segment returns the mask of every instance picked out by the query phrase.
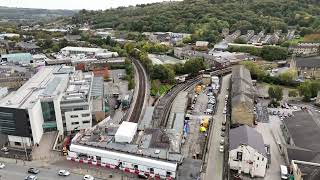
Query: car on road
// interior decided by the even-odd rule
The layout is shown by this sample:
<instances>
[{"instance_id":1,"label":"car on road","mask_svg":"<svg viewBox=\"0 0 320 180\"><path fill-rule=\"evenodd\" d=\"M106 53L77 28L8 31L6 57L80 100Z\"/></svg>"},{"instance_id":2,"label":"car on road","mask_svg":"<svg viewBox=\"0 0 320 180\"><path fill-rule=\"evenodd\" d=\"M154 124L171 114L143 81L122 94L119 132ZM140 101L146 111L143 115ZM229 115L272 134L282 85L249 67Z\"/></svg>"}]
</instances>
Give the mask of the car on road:
<instances>
[{"instance_id":1,"label":"car on road","mask_svg":"<svg viewBox=\"0 0 320 180\"><path fill-rule=\"evenodd\" d=\"M1 169L5 168L5 164L4 163L0 163L0 169Z\"/></svg>"},{"instance_id":2,"label":"car on road","mask_svg":"<svg viewBox=\"0 0 320 180\"><path fill-rule=\"evenodd\" d=\"M2 149L1 147L1 151L5 152L9 152L9 149L7 147L3 147Z\"/></svg>"},{"instance_id":3,"label":"car on road","mask_svg":"<svg viewBox=\"0 0 320 180\"><path fill-rule=\"evenodd\" d=\"M30 175L26 177L25 180L37 180L37 176L34 175Z\"/></svg>"},{"instance_id":4,"label":"car on road","mask_svg":"<svg viewBox=\"0 0 320 180\"><path fill-rule=\"evenodd\" d=\"M225 137L225 132L221 132L221 137Z\"/></svg>"},{"instance_id":5,"label":"car on road","mask_svg":"<svg viewBox=\"0 0 320 180\"><path fill-rule=\"evenodd\" d=\"M225 140L224 139L223 137L220 141L220 145L224 145Z\"/></svg>"},{"instance_id":6,"label":"car on road","mask_svg":"<svg viewBox=\"0 0 320 180\"><path fill-rule=\"evenodd\" d=\"M35 174L37 174L41 171L39 169L33 168L29 168L28 171L28 173Z\"/></svg>"},{"instance_id":7,"label":"car on road","mask_svg":"<svg viewBox=\"0 0 320 180\"><path fill-rule=\"evenodd\" d=\"M223 114L226 114L227 109L228 108L224 107L223 112Z\"/></svg>"},{"instance_id":8,"label":"car on road","mask_svg":"<svg viewBox=\"0 0 320 180\"><path fill-rule=\"evenodd\" d=\"M90 175L85 175L83 179L84 180L94 180L94 177Z\"/></svg>"},{"instance_id":9,"label":"car on road","mask_svg":"<svg viewBox=\"0 0 320 180\"><path fill-rule=\"evenodd\" d=\"M190 109L193 110L194 110L195 106L195 104L192 104Z\"/></svg>"},{"instance_id":10,"label":"car on road","mask_svg":"<svg viewBox=\"0 0 320 180\"><path fill-rule=\"evenodd\" d=\"M70 172L66 170L59 170L58 175L61 176L69 176L70 174Z\"/></svg>"},{"instance_id":11,"label":"car on road","mask_svg":"<svg viewBox=\"0 0 320 180\"><path fill-rule=\"evenodd\" d=\"M224 152L224 146L222 144L219 149L220 152Z\"/></svg>"}]
</instances>

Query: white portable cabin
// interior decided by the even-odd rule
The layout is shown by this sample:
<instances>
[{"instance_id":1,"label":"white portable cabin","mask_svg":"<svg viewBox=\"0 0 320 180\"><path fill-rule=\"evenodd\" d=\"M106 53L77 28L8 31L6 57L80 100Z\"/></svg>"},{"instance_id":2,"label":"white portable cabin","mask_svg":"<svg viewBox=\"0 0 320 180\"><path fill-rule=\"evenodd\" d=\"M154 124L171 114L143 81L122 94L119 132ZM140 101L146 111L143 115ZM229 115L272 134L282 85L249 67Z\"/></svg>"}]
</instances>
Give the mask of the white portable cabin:
<instances>
[{"instance_id":1,"label":"white portable cabin","mask_svg":"<svg viewBox=\"0 0 320 180\"><path fill-rule=\"evenodd\" d=\"M68 153L70 157L76 158L75 153L78 155L80 154L84 154L88 156L95 157L92 159L97 159L97 157L101 157L101 163L112 165L123 168L127 168L133 170L138 170L140 175L140 173L148 173L156 175L156 174L163 178L169 176L175 179L177 167L177 163L172 162L168 162L147 158L136 155L132 155L106 150L96 148L73 144L70 145L70 150Z\"/></svg>"},{"instance_id":2,"label":"white portable cabin","mask_svg":"<svg viewBox=\"0 0 320 180\"><path fill-rule=\"evenodd\" d=\"M117 131L115 135L115 141L121 143L131 143L137 131L137 123L127 122L128 121L123 121Z\"/></svg>"}]
</instances>

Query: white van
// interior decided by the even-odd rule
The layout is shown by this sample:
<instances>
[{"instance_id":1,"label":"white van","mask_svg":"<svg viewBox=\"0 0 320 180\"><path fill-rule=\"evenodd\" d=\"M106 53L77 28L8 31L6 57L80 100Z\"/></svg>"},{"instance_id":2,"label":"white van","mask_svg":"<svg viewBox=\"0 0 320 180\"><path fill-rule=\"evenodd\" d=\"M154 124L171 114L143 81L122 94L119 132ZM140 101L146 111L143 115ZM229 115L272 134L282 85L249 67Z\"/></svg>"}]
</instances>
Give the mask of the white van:
<instances>
[{"instance_id":1,"label":"white van","mask_svg":"<svg viewBox=\"0 0 320 180\"><path fill-rule=\"evenodd\" d=\"M281 165L280 166L281 179L288 179L288 171L287 166Z\"/></svg>"}]
</instances>

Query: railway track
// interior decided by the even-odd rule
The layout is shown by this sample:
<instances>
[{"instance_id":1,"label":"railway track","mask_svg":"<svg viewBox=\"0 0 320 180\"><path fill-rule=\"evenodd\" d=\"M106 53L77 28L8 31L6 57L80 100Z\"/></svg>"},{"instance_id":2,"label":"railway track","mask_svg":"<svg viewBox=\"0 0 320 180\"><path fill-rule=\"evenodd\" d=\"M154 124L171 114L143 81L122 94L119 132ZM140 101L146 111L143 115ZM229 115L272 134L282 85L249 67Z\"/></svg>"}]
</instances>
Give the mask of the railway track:
<instances>
[{"instance_id":1,"label":"railway track","mask_svg":"<svg viewBox=\"0 0 320 180\"><path fill-rule=\"evenodd\" d=\"M189 80L184 82L185 83L178 84L172 88L169 92L162 97L159 102L156 106L153 115L153 127L156 128L161 127L165 127L167 126L167 122L170 112L174 99L175 99L179 92L183 91L189 88L199 82L200 82L201 78L202 77L198 77ZM228 67L223 69L213 71L209 74L214 75L218 75L218 76L226 74L231 72L232 71L232 67Z\"/></svg>"},{"instance_id":2,"label":"railway track","mask_svg":"<svg viewBox=\"0 0 320 180\"><path fill-rule=\"evenodd\" d=\"M167 124L167 120L169 116L172 105L172 104L178 93L185 90L199 82L201 78L199 77L197 77L197 78L189 80L183 83L179 84L178 84L172 88L169 92L162 97L157 105L153 114L153 127L166 127Z\"/></svg>"},{"instance_id":3,"label":"railway track","mask_svg":"<svg viewBox=\"0 0 320 180\"><path fill-rule=\"evenodd\" d=\"M143 109L145 99L146 87L146 83L147 77L145 76L144 69L143 65L135 59L132 59L132 63L133 62L137 69L139 80L138 94L131 115L128 120L130 122L138 123L139 120Z\"/></svg>"}]
</instances>

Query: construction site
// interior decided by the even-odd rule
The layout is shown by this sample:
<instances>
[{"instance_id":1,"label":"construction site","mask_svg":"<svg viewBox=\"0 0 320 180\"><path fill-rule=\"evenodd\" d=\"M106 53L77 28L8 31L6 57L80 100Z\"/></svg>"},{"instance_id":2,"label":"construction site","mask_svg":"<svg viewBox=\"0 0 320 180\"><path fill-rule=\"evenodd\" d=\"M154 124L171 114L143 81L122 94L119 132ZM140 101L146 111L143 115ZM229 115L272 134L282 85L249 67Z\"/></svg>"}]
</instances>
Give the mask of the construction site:
<instances>
[{"instance_id":1,"label":"construction site","mask_svg":"<svg viewBox=\"0 0 320 180\"><path fill-rule=\"evenodd\" d=\"M208 94L208 87L202 81L201 76L188 80L175 86L164 96L152 106L140 104L136 102L132 102L132 108L139 106L145 107L140 112L130 116L126 119L134 119L134 121L123 121L116 123L109 117L90 129L80 132L73 138L69 149L68 160L122 170L126 172L134 173L139 176L166 179L188 179L199 176L202 166L202 162L206 149L206 145L210 124L214 111L207 113ZM139 91L146 85L140 84L135 91ZM143 74L141 72L139 79ZM197 106L196 109L191 107Z\"/></svg>"}]
</instances>

